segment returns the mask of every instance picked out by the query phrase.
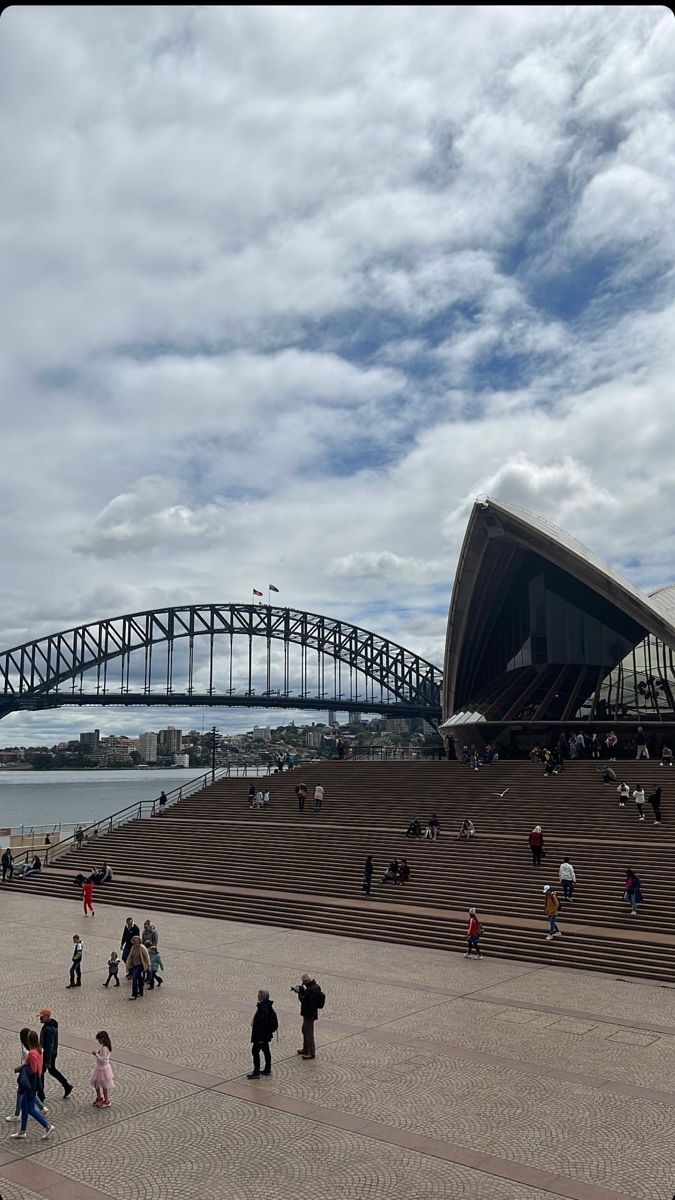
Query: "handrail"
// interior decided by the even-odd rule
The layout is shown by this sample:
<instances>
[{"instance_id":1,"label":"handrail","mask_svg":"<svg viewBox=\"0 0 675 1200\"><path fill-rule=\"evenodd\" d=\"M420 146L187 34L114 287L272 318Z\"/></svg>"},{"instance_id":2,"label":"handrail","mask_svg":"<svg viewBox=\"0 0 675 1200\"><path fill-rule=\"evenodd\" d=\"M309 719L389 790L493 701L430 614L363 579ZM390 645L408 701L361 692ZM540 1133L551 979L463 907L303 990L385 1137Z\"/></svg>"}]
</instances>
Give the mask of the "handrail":
<instances>
[{"instance_id":1,"label":"handrail","mask_svg":"<svg viewBox=\"0 0 675 1200\"><path fill-rule=\"evenodd\" d=\"M80 822L77 828L81 828L86 842L95 839L104 826L107 833L132 819L140 819L145 815L154 816L158 810L159 797L153 800L143 800L135 802L109 815L83 827ZM176 803L192 792L205 789L208 785L208 781L215 782L227 768L219 768L214 772L210 770L166 793L167 807ZM74 833L52 846L40 848L44 850L43 866L48 866L50 858L58 857L78 842ZM21 852L13 859L14 863L27 862L35 856L35 848Z\"/></svg>"}]
</instances>

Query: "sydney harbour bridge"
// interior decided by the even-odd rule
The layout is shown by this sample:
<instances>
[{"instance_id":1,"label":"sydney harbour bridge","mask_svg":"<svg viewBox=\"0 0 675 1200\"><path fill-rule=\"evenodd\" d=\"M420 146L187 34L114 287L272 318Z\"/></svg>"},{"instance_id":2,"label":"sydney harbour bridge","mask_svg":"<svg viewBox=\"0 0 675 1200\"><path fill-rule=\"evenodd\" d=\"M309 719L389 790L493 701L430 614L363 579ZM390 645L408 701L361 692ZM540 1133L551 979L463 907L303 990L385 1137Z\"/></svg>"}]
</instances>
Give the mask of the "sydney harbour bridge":
<instances>
[{"instance_id":1,"label":"sydney harbour bridge","mask_svg":"<svg viewBox=\"0 0 675 1200\"><path fill-rule=\"evenodd\" d=\"M131 614L76 626L0 652L0 718L13 712L79 705L284 708L373 713L404 717L422 717L435 727L441 719L442 671L389 639L349 623L308 612L268 605L226 603L170 607Z\"/></svg>"}]
</instances>

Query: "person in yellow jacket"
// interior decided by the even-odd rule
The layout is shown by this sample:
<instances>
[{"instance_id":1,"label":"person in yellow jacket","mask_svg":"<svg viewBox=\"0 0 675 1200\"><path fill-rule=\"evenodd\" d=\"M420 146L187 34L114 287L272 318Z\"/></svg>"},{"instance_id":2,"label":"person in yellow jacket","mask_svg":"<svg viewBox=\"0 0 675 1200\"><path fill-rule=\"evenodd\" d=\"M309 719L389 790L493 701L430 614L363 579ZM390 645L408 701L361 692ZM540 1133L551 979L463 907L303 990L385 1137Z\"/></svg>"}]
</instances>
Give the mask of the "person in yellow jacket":
<instances>
[{"instance_id":1,"label":"person in yellow jacket","mask_svg":"<svg viewBox=\"0 0 675 1200\"><path fill-rule=\"evenodd\" d=\"M545 912L550 924L550 930L546 940L552 940L553 938L562 936L557 923L557 915L559 911L560 905L559 899L555 891L550 885L546 885L543 890L545 899L544 902Z\"/></svg>"}]
</instances>

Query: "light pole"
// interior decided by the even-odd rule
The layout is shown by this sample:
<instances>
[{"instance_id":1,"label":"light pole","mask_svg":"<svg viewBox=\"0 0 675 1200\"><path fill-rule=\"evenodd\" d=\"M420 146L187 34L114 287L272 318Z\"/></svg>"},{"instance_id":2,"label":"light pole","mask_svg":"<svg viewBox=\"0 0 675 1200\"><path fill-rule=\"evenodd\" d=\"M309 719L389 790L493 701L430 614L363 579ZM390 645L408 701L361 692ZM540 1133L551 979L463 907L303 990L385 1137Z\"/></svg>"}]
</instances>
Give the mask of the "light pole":
<instances>
[{"instance_id":1,"label":"light pole","mask_svg":"<svg viewBox=\"0 0 675 1200\"><path fill-rule=\"evenodd\" d=\"M212 739L211 752L212 766L212 785L215 781L216 759L216 740L217 730L215 726L213 726L211 731Z\"/></svg>"}]
</instances>

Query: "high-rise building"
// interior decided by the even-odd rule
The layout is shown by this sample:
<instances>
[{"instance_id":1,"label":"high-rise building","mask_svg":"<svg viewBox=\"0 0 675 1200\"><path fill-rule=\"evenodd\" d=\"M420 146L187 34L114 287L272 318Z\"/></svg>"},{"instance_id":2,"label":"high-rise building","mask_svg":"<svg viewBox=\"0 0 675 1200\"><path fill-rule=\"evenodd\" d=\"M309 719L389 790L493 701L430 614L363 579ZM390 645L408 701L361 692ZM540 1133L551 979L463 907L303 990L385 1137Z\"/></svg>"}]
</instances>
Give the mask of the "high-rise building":
<instances>
[{"instance_id":1,"label":"high-rise building","mask_svg":"<svg viewBox=\"0 0 675 1200\"><path fill-rule=\"evenodd\" d=\"M338 714L334 711L330 711L328 717L328 723L330 727L336 727L340 725Z\"/></svg>"},{"instance_id":2,"label":"high-rise building","mask_svg":"<svg viewBox=\"0 0 675 1200\"><path fill-rule=\"evenodd\" d=\"M85 749L93 750L98 748L100 741L100 730L97 729L92 732L84 732L79 735L79 741L82 748Z\"/></svg>"},{"instance_id":3,"label":"high-rise building","mask_svg":"<svg viewBox=\"0 0 675 1200\"><path fill-rule=\"evenodd\" d=\"M320 748L322 740L322 733L317 729L311 728L305 731L304 738L305 746L309 748L316 749Z\"/></svg>"},{"instance_id":4,"label":"high-rise building","mask_svg":"<svg viewBox=\"0 0 675 1200\"><path fill-rule=\"evenodd\" d=\"M173 755L181 752L182 746L182 731L171 726L166 729L159 732L158 737L158 750L164 755Z\"/></svg>"},{"instance_id":5,"label":"high-rise building","mask_svg":"<svg viewBox=\"0 0 675 1200\"><path fill-rule=\"evenodd\" d=\"M146 763L155 763L157 760L158 740L156 732L149 731L139 736L139 752L141 756L141 760Z\"/></svg>"},{"instance_id":6,"label":"high-rise building","mask_svg":"<svg viewBox=\"0 0 675 1200\"><path fill-rule=\"evenodd\" d=\"M252 729L252 736L254 740L261 741L271 741L271 727L264 727L254 726Z\"/></svg>"}]
</instances>

